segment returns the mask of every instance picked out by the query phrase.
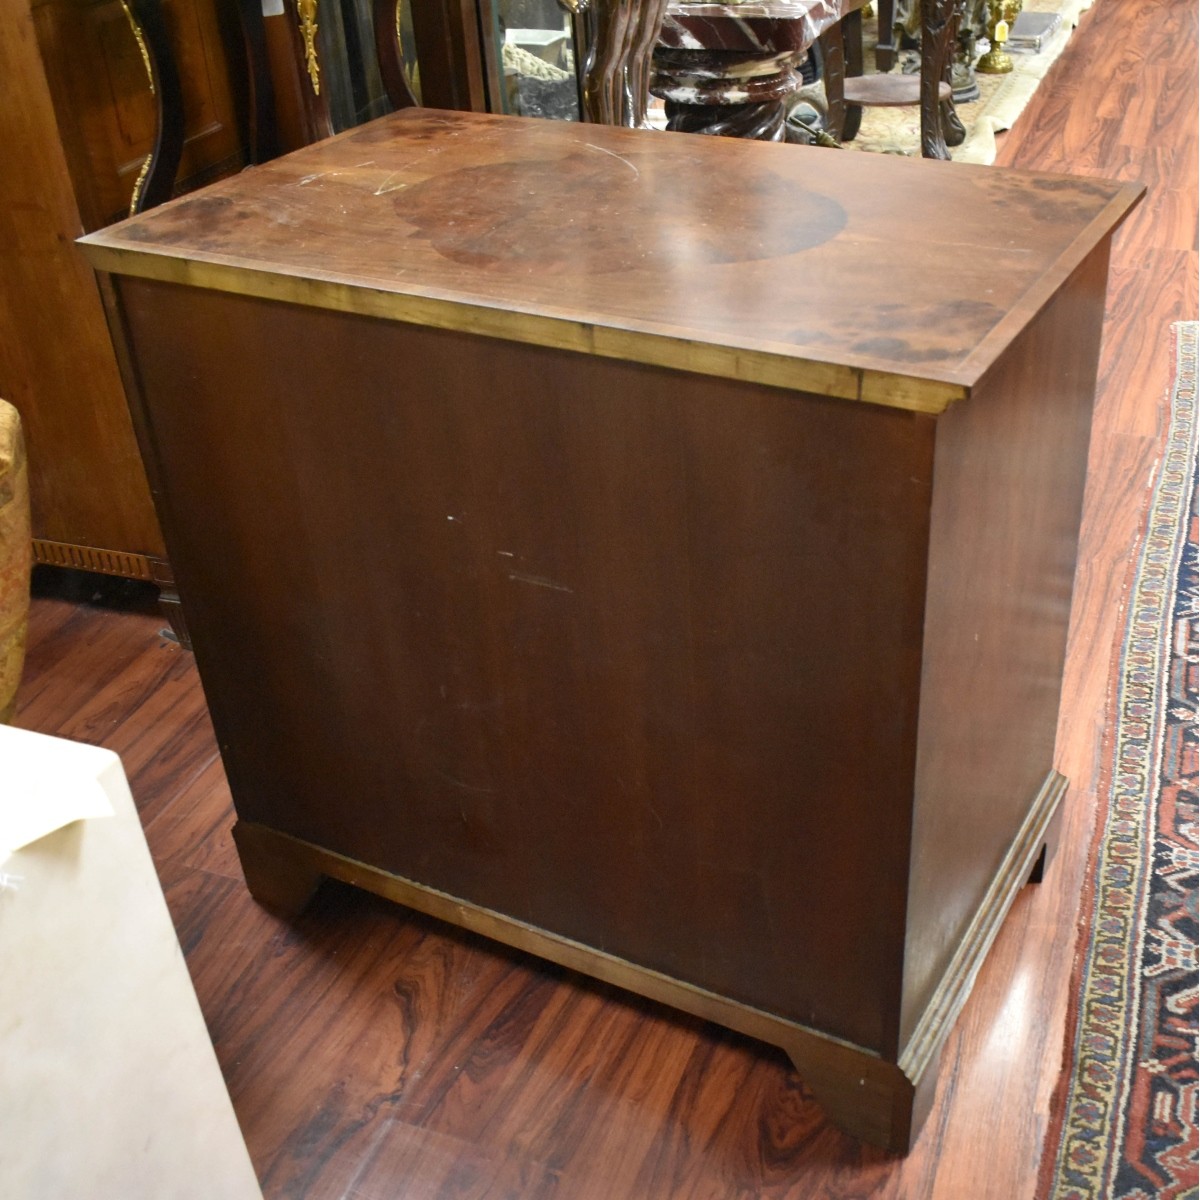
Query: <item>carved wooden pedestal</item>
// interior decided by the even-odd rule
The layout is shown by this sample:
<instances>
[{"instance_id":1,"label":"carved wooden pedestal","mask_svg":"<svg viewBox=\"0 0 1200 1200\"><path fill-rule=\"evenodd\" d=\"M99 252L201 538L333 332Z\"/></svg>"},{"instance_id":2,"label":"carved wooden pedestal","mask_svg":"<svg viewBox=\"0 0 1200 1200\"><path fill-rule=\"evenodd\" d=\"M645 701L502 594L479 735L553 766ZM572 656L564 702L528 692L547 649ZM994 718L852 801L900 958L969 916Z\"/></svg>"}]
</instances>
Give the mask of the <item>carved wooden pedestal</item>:
<instances>
[{"instance_id":1,"label":"carved wooden pedestal","mask_svg":"<svg viewBox=\"0 0 1200 1200\"><path fill-rule=\"evenodd\" d=\"M114 273L114 316L131 361L130 383L239 820L235 834L251 890L265 902L292 911L329 875L783 1047L836 1121L865 1138L903 1151L920 1129L942 1044L1017 890L1039 869L1066 783L1054 768L1054 746L1111 232L1140 193L1130 186L728 140L412 109L272 163L87 239L95 265ZM876 291L881 244L896 264L886 293ZM1020 255L1004 252L1012 228L1025 231ZM926 231L954 222L954 244Z\"/></svg>"}]
</instances>

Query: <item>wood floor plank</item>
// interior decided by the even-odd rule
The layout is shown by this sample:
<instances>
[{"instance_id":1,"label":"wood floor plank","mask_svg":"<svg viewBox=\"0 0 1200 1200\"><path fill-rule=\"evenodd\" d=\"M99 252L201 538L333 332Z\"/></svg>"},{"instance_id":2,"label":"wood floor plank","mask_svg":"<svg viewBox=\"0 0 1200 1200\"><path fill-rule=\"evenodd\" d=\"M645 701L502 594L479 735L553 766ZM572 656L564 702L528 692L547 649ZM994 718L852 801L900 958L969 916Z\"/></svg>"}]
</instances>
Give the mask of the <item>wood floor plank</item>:
<instances>
[{"instance_id":1,"label":"wood floor plank","mask_svg":"<svg viewBox=\"0 0 1200 1200\"><path fill-rule=\"evenodd\" d=\"M143 811L143 823L156 863L172 863L242 883L243 878L232 836L234 815L229 787L219 755L215 751L210 724L207 729L197 729L189 740L198 749L194 760L199 768L182 783L174 802L155 802ZM199 751L213 749L211 756Z\"/></svg>"},{"instance_id":2,"label":"wood floor plank","mask_svg":"<svg viewBox=\"0 0 1200 1200\"><path fill-rule=\"evenodd\" d=\"M944 1053L934 1113L906 1161L867 1148L833 1128L779 1052L527 959L340 885L325 885L305 915L286 923L256 907L244 890L229 834L230 799L191 659L161 635L163 621L138 597L44 592L35 599L18 724L111 746L122 753L207 1021L267 1200L499 1200L1014 1200L1031 1195L1060 1054L1074 932L1096 798L1109 671L1130 560L1163 430L1172 321L1197 315L1195 13L1193 0L1098 0L999 151L1003 165L1145 180L1150 190L1115 242L1057 756L1071 781L1059 854L1044 883L1021 892Z\"/></svg>"}]
</instances>

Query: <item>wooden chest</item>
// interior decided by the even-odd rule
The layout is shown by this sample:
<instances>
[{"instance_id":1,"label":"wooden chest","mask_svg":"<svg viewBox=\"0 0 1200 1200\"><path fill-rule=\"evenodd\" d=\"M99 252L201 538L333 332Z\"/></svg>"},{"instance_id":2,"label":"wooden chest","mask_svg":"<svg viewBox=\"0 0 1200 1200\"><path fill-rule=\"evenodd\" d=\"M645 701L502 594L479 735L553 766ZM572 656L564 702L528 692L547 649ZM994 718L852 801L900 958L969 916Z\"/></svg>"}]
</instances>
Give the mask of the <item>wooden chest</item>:
<instances>
[{"instance_id":1,"label":"wooden chest","mask_svg":"<svg viewBox=\"0 0 1200 1200\"><path fill-rule=\"evenodd\" d=\"M1111 232L1141 193L1137 186L690 136L413 110L309 148L84 239L93 264L104 270L142 442L239 816L235 832L250 889L266 904L297 909L326 874L784 1047L835 1120L868 1140L906 1149L931 1097L938 1053L1017 890L1041 869L1066 781L1054 770L1054 746Z\"/></svg>"}]
</instances>

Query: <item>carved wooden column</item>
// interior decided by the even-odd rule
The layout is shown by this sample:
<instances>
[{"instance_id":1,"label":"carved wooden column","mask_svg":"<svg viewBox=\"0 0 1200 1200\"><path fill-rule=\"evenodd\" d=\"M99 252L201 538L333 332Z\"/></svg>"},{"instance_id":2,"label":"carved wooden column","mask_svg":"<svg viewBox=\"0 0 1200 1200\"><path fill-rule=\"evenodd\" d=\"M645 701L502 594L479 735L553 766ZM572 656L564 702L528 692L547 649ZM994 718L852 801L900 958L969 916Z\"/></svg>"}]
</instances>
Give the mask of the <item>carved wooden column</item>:
<instances>
[{"instance_id":1,"label":"carved wooden column","mask_svg":"<svg viewBox=\"0 0 1200 1200\"><path fill-rule=\"evenodd\" d=\"M950 98L944 95L950 86L959 16L957 0L922 0L921 9L922 23L920 89L922 155L928 158L950 159L948 146L960 145L965 138L966 132Z\"/></svg>"},{"instance_id":2,"label":"carved wooden column","mask_svg":"<svg viewBox=\"0 0 1200 1200\"><path fill-rule=\"evenodd\" d=\"M670 0L559 0L571 14L586 14L588 50L584 66L581 96L583 119L591 123L635 127L646 127L651 58Z\"/></svg>"}]
</instances>

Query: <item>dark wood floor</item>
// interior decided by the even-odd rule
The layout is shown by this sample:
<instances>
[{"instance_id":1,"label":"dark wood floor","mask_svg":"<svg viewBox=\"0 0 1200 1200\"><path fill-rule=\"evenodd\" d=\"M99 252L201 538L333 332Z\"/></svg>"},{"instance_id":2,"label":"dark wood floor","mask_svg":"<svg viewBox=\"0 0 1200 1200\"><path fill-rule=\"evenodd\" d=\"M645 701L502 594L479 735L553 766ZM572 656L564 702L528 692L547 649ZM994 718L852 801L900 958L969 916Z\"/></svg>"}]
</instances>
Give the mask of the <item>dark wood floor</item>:
<instances>
[{"instance_id":1,"label":"dark wood floor","mask_svg":"<svg viewBox=\"0 0 1200 1200\"><path fill-rule=\"evenodd\" d=\"M1059 750L1060 768L1072 779L1062 849L1046 884L1022 892L945 1053L935 1109L915 1150L904 1162L862 1147L832 1128L778 1052L502 950L349 889L328 885L305 916L290 925L261 912L245 893L231 842L229 795L195 670L137 588L60 575L39 582L18 725L108 746L124 761L232 1097L267 1198L406 1200L445 1197L593 1200L731 1200L735 1198L1011 1200L1032 1196L1050 1093L1057 1071L1078 898L1093 813L1109 661L1128 562L1159 441L1169 376L1169 323L1197 315L1195 0L1099 0L1000 152L1007 165L1145 180L1150 194L1117 238Z\"/></svg>"}]
</instances>

